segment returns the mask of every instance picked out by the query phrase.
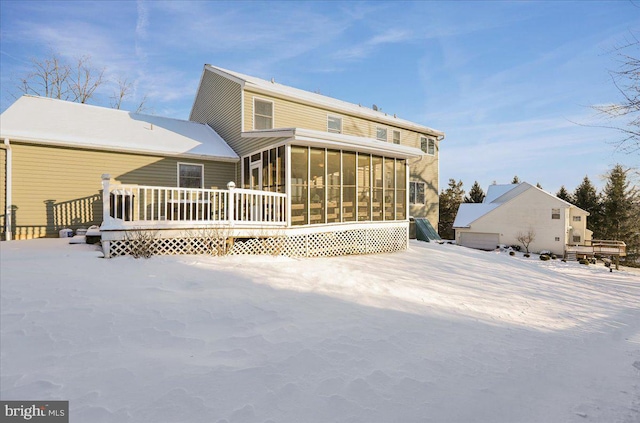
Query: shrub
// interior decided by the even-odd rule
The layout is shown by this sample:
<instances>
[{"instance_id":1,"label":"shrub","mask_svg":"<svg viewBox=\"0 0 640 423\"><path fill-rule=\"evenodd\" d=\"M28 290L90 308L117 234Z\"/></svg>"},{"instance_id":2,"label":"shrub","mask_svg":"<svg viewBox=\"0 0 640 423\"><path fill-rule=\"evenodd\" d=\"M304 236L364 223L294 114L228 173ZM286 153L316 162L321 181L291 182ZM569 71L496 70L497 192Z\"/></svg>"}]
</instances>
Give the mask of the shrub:
<instances>
[{"instance_id":1,"label":"shrub","mask_svg":"<svg viewBox=\"0 0 640 423\"><path fill-rule=\"evenodd\" d=\"M524 256L524 257L529 258L530 256L530 254L529 253L525 253Z\"/></svg>"},{"instance_id":2,"label":"shrub","mask_svg":"<svg viewBox=\"0 0 640 423\"><path fill-rule=\"evenodd\" d=\"M556 260L557 259L557 255L553 254L551 255L551 259Z\"/></svg>"},{"instance_id":3,"label":"shrub","mask_svg":"<svg viewBox=\"0 0 640 423\"><path fill-rule=\"evenodd\" d=\"M581 259L580 258L579 263L585 265L589 265L589 260L585 259Z\"/></svg>"},{"instance_id":4,"label":"shrub","mask_svg":"<svg viewBox=\"0 0 640 423\"><path fill-rule=\"evenodd\" d=\"M540 256L540 260L545 261L546 261L550 260L550 256L545 254L541 255Z\"/></svg>"},{"instance_id":5,"label":"shrub","mask_svg":"<svg viewBox=\"0 0 640 423\"><path fill-rule=\"evenodd\" d=\"M510 251L509 254L511 256L515 256L515 252L514 251Z\"/></svg>"}]
</instances>

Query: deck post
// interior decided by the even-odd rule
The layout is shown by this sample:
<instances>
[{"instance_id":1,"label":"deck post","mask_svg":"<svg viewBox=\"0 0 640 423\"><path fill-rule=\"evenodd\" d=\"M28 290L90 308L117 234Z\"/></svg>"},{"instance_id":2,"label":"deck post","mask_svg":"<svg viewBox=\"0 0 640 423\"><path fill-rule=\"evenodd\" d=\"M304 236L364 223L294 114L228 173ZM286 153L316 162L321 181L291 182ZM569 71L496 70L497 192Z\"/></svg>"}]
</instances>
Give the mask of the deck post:
<instances>
[{"instance_id":1,"label":"deck post","mask_svg":"<svg viewBox=\"0 0 640 423\"><path fill-rule=\"evenodd\" d=\"M228 215L229 226L234 226L235 214L235 205L234 190L236 186L234 182L230 181L227 185L228 191L229 191L228 204L227 203L228 209L227 211Z\"/></svg>"},{"instance_id":2,"label":"deck post","mask_svg":"<svg viewBox=\"0 0 640 423\"><path fill-rule=\"evenodd\" d=\"M103 196L102 195L103 207L103 222L107 222L111 216L110 209L110 178L111 180L110 174L104 174L101 176L102 180Z\"/></svg>"},{"instance_id":3,"label":"deck post","mask_svg":"<svg viewBox=\"0 0 640 423\"><path fill-rule=\"evenodd\" d=\"M102 195L103 207L103 224L109 221L111 217L110 210L110 174L104 174L101 176L102 180L102 185L103 191ZM110 258L110 241L101 240L101 242L104 258Z\"/></svg>"}]
</instances>

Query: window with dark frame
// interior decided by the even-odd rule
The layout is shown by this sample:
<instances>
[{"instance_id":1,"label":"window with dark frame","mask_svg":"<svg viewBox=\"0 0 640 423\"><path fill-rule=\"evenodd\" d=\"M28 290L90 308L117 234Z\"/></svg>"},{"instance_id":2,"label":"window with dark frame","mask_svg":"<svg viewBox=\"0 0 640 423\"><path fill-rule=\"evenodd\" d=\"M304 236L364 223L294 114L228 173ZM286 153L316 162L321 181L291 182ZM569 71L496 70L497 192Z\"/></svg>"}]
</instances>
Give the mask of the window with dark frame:
<instances>
[{"instance_id":1,"label":"window with dark frame","mask_svg":"<svg viewBox=\"0 0 640 423\"><path fill-rule=\"evenodd\" d=\"M552 219L556 220L560 219L560 209L552 209Z\"/></svg>"},{"instance_id":2,"label":"window with dark frame","mask_svg":"<svg viewBox=\"0 0 640 423\"><path fill-rule=\"evenodd\" d=\"M178 187L183 188L203 188L203 174L204 166L200 164L192 164L178 163Z\"/></svg>"}]
</instances>

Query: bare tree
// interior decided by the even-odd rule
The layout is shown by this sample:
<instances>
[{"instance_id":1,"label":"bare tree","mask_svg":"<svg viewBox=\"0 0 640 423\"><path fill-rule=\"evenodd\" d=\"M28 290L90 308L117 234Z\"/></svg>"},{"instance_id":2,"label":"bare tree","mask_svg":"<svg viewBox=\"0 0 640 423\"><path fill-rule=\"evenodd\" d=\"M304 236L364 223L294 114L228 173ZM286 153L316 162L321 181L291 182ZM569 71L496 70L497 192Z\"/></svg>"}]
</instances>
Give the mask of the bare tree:
<instances>
[{"instance_id":1,"label":"bare tree","mask_svg":"<svg viewBox=\"0 0 640 423\"><path fill-rule=\"evenodd\" d=\"M533 228L529 228L527 232L521 232L523 231L518 232L517 236L516 237L517 241L521 243L524 247L526 251L527 255L529 252L529 245L535 240L536 236L535 230Z\"/></svg>"},{"instance_id":2,"label":"bare tree","mask_svg":"<svg viewBox=\"0 0 640 423\"><path fill-rule=\"evenodd\" d=\"M92 98L96 90L103 82L103 71L93 67L89 56L83 56L77 59L76 67L71 66L61 58L59 53L52 52L49 57L42 59L32 59L32 71L21 79L18 88L21 93L85 103Z\"/></svg>"},{"instance_id":3,"label":"bare tree","mask_svg":"<svg viewBox=\"0 0 640 423\"><path fill-rule=\"evenodd\" d=\"M75 69L74 77L69 79L68 84L73 95L72 101L81 103L85 103L92 98L96 90L103 82L104 69L98 70L91 65L90 57L85 55L77 59L77 64Z\"/></svg>"},{"instance_id":4,"label":"bare tree","mask_svg":"<svg viewBox=\"0 0 640 423\"><path fill-rule=\"evenodd\" d=\"M616 130L622 134L622 138L613 144L620 150L627 153L640 153L640 41L635 34L631 33L624 43L613 50L617 55L620 64L618 70L609 72L614 85L621 95L620 101L612 104L592 106L592 108L602 117L606 119L606 123L598 126Z\"/></svg>"},{"instance_id":5,"label":"bare tree","mask_svg":"<svg viewBox=\"0 0 640 423\"><path fill-rule=\"evenodd\" d=\"M97 91L105 84L110 85L110 81L104 77L105 69L100 69L92 65L90 56L86 55L76 58L73 66L67 62L56 52L50 52L47 58L41 59L31 59L32 70L18 81L17 86L19 93L53 98L81 103L87 103L95 99ZM110 104L112 108L120 109L126 100L134 95L134 84L126 78L118 78L115 82L117 88L112 96ZM136 111L138 113L144 111L147 107L148 97L145 93L138 104Z\"/></svg>"}]
</instances>

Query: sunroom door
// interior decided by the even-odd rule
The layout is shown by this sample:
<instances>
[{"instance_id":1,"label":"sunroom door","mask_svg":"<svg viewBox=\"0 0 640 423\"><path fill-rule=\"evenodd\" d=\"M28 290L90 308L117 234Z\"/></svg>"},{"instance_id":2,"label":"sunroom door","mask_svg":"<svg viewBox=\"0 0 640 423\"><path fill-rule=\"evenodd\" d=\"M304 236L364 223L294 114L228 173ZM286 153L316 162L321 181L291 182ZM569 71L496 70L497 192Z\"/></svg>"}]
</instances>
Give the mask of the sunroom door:
<instances>
[{"instance_id":1,"label":"sunroom door","mask_svg":"<svg viewBox=\"0 0 640 423\"><path fill-rule=\"evenodd\" d=\"M250 179L249 188L253 190L262 190L262 170L261 161L251 163L250 171Z\"/></svg>"}]
</instances>

